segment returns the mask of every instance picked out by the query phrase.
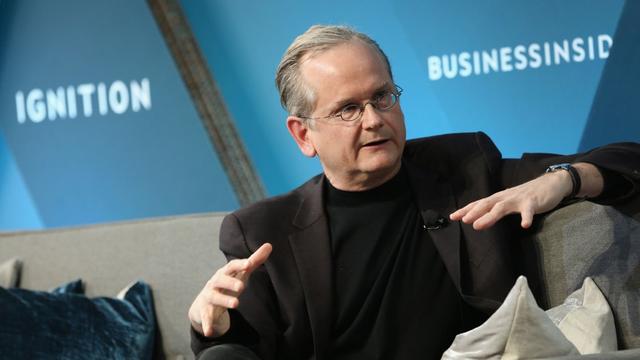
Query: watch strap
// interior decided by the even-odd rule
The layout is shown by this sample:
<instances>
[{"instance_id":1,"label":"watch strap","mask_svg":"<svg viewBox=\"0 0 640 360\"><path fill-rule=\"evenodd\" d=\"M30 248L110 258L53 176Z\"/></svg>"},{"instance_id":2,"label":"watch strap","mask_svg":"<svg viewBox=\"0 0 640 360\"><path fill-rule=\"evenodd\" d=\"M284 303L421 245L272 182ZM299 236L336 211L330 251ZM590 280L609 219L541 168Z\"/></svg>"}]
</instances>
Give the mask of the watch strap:
<instances>
[{"instance_id":1,"label":"watch strap","mask_svg":"<svg viewBox=\"0 0 640 360\"><path fill-rule=\"evenodd\" d=\"M579 174L576 168L569 163L560 163L562 164L557 164L549 166L546 170L546 173L558 171L563 170L567 171L570 175L572 183L572 190L570 194L566 196L564 200L570 200L575 199L577 195L581 188L581 179Z\"/></svg>"}]
</instances>

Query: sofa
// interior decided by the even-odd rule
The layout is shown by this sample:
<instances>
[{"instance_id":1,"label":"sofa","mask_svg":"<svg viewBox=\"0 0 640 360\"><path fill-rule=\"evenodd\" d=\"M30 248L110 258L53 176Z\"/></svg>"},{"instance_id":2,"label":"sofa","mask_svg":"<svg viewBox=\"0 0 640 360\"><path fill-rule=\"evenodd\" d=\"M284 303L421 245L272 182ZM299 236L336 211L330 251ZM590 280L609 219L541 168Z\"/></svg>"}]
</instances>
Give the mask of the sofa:
<instances>
[{"instance_id":1,"label":"sofa","mask_svg":"<svg viewBox=\"0 0 640 360\"><path fill-rule=\"evenodd\" d=\"M189 346L189 326L187 312L191 302L214 271L226 262L217 247L218 232L224 213L199 214L39 231L5 232L0 234L0 263L11 258L20 258L23 263L19 287L27 289L48 290L62 283L79 278L85 282L87 296L113 296L134 280L141 279L148 283L152 290L159 333L156 339L155 358L180 359L194 358ZM614 353L586 356L582 358L614 358L627 359L640 358L640 211L636 203L622 209L580 202L538 217L535 224L521 241L528 254L523 260L532 287L543 309L562 303L566 296L579 287L586 276L591 276L609 302L614 314L620 351Z\"/></svg>"}]
</instances>

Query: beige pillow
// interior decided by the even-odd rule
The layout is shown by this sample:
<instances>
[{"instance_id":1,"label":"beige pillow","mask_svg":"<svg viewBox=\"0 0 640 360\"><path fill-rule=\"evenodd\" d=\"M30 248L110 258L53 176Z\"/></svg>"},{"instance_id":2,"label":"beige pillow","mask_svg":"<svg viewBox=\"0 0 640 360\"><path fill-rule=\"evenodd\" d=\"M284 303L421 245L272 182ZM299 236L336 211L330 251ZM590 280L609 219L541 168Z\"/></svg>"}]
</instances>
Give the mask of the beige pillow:
<instances>
[{"instance_id":1,"label":"beige pillow","mask_svg":"<svg viewBox=\"0 0 640 360\"><path fill-rule=\"evenodd\" d=\"M0 264L0 287L9 288L16 287L18 284L20 273L22 266L22 262L19 258L14 258L3 262L5 263Z\"/></svg>"},{"instance_id":2,"label":"beige pillow","mask_svg":"<svg viewBox=\"0 0 640 360\"><path fill-rule=\"evenodd\" d=\"M449 349L443 354L442 359L516 359L539 358L580 354L573 344L569 342L558 328L538 306L528 286L526 278L522 276L517 279L514 286L509 293L503 303L487 321L478 327L467 332L457 335Z\"/></svg>"},{"instance_id":3,"label":"beige pillow","mask_svg":"<svg viewBox=\"0 0 640 360\"><path fill-rule=\"evenodd\" d=\"M443 355L442 359L529 359L614 351L617 350L615 327L611 310L606 300L591 278L586 278L582 288L569 295L564 303L545 312L539 308L529 288L525 277L520 276L500 307L483 325L457 336L451 346Z\"/></svg>"},{"instance_id":4,"label":"beige pillow","mask_svg":"<svg viewBox=\"0 0 640 360\"><path fill-rule=\"evenodd\" d=\"M584 281L582 288L574 292L565 299L564 303L547 311L547 315L558 327L567 339L573 343L581 354L603 353L617 350L617 339L614 318L609 304L597 286L591 278L587 277Z\"/></svg>"}]
</instances>

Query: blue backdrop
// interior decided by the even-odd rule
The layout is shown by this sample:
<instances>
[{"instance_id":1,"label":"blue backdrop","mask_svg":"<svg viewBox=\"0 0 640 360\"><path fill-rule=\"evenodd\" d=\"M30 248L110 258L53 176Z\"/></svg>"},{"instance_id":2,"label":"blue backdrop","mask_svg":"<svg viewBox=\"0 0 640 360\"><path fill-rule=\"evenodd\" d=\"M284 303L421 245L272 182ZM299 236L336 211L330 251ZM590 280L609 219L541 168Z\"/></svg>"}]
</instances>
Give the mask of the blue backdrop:
<instances>
[{"instance_id":1,"label":"blue backdrop","mask_svg":"<svg viewBox=\"0 0 640 360\"><path fill-rule=\"evenodd\" d=\"M506 157L532 151L571 153L609 142L640 139L639 109L640 59L640 4L621 0L551 0L532 2L455 0L451 1L372 0L305 2L290 0L269 1L181 0L181 4L244 141L270 195L286 192L320 171L319 162L303 157L288 135L273 78L280 57L293 38L315 23L349 24L375 38L390 57L396 82L406 90L402 98L409 138L449 132L483 130L491 136ZM0 0L0 229L48 227L237 208L238 203L196 113L145 0L108 2L69 0L59 2Z\"/></svg>"},{"instance_id":2,"label":"blue backdrop","mask_svg":"<svg viewBox=\"0 0 640 360\"><path fill-rule=\"evenodd\" d=\"M238 203L147 5L144 1L100 1L67 0L59 2L39 1L1 1L0 6L0 143L0 229L52 227L208 211L234 209Z\"/></svg>"}]
</instances>

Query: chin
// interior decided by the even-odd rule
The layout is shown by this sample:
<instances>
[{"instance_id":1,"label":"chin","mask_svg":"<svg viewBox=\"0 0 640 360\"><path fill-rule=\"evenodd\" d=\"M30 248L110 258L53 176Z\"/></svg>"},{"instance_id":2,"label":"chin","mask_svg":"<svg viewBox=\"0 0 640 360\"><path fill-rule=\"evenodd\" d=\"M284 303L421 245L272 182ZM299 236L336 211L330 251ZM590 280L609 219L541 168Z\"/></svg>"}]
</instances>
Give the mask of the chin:
<instances>
[{"instance_id":1,"label":"chin","mask_svg":"<svg viewBox=\"0 0 640 360\"><path fill-rule=\"evenodd\" d=\"M366 163L362 168L367 172L374 173L396 170L400 163L400 158L396 156L394 157L387 156L382 158L379 157L374 159L370 159L371 161Z\"/></svg>"}]
</instances>

